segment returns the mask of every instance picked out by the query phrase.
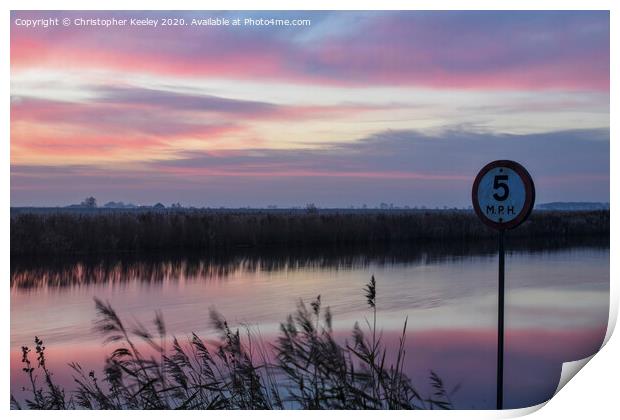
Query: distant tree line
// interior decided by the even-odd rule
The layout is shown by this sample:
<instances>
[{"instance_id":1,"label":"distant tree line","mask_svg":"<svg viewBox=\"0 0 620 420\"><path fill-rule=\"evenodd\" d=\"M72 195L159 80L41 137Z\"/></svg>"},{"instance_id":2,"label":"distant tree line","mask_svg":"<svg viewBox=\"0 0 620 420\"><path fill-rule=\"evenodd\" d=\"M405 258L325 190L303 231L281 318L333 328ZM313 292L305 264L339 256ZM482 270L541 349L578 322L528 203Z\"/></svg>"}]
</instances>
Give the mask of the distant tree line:
<instances>
[{"instance_id":1,"label":"distant tree line","mask_svg":"<svg viewBox=\"0 0 620 420\"><path fill-rule=\"evenodd\" d=\"M237 248L272 248L362 246L401 243L414 244L431 240L447 241L452 240L470 241L495 237L496 233L482 224L471 211L435 211L407 213L335 213L323 214L313 210L297 214L258 212L245 213L194 211L181 212L169 211L150 211L138 213L120 210L110 213L83 214L61 213L18 213L11 218L11 256L32 255L89 254L120 252L183 251L224 251ZM594 236L609 237L609 211L567 212L534 212L529 220L509 235L516 237L540 238L578 236Z\"/></svg>"},{"instance_id":2,"label":"distant tree line","mask_svg":"<svg viewBox=\"0 0 620 420\"><path fill-rule=\"evenodd\" d=\"M166 206L159 202L153 205L136 205L132 203L125 203L121 201L116 202L114 201L109 201L103 205L103 208L108 209L147 209L162 210L166 208ZM63 207L70 209L97 209L98 207L96 198L92 196L87 197L78 204L73 204ZM181 209L184 207L178 202L176 203L172 203L170 207L172 209Z\"/></svg>"}]
</instances>

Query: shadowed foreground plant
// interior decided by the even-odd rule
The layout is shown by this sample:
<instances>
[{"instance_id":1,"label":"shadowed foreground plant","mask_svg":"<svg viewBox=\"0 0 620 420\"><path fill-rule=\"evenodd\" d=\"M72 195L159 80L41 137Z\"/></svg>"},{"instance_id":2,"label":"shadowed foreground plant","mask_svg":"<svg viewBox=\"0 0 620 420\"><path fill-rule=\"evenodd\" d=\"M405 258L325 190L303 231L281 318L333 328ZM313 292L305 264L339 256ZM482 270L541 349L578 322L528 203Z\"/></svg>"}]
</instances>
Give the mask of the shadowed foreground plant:
<instances>
[{"instance_id":1,"label":"shadowed foreground plant","mask_svg":"<svg viewBox=\"0 0 620 420\"><path fill-rule=\"evenodd\" d=\"M194 333L183 345L174 336L170 345L166 345L166 330L161 313L157 312L154 321L156 336L140 323L129 330L109 303L95 299L97 314L96 328L105 338L105 342L115 342L119 345L106 359L102 380L92 371L85 372L79 364L71 363L77 388L68 399L64 391L52 381L52 376L45 364L44 347L41 339L35 338L38 367L43 373L44 383L40 385L29 357L30 348L22 347L23 372L27 375L30 388L23 388L32 395L24 402L30 409L58 409L75 408L98 409L283 409L292 408L315 409L447 409L452 407L450 396L439 377L431 370L432 397L422 397L415 389L404 371L406 327L406 319L393 363L388 363L387 350L382 343L381 333L376 330L376 284L374 276L364 290L367 301L373 312L372 324L367 321L370 340L356 322L352 335L352 342L338 343L334 336L330 308L323 309L319 295L308 307L300 300L296 312L280 325L280 333L274 344L267 344L245 327L243 338L239 329L232 329L221 315L212 309L210 314L211 324L219 334L217 345L208 345ZM12 408L21 409L20 403L11 395ZM135 343L136 338L147 345L140 347Z\"/></svg>"}]
</instances>

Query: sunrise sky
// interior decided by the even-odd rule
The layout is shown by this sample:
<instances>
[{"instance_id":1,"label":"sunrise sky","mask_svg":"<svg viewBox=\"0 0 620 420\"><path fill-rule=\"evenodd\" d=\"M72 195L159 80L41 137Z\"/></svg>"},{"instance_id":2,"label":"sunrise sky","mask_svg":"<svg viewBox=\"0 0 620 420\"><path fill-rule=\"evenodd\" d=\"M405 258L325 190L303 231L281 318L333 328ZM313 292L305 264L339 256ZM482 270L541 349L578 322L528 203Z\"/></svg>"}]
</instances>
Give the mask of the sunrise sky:
<instances>
[{"instance_id":1,"label":"sunrise sky","mask_svg":"<svg viewBox=\"0 0 620 420\"><path fill-rule=\"evenodd\" d=\"M529 169L537 185L537 201L609 201L609 12L286 12L12 12L11 20L11 205L67 205L93 194L101 204L111 200L143 204L179 202L197 206L302 206L310 202L326 207L375 206L382 202L414 206L468 206L473 177L486 162L501 158L516 159ZM188 27L70 27L26 28L15 23L17 19L52 18L185 18ZM209 17L310 19L310 26L282 27L190 27L191 19Z\"/></svg>"}]
</instances>

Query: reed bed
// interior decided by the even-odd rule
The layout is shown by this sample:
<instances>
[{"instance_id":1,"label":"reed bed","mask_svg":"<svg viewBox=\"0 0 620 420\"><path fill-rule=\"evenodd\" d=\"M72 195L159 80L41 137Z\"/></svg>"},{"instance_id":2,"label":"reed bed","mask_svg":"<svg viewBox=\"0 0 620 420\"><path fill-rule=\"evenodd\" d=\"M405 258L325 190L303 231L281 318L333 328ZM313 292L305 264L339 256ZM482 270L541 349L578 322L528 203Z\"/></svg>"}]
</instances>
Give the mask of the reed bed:
<instances>
[{"instance_id":1,"label":"reed bed","mask_svg":"<svg viewBox=\"0 0 620 420\"><path fill-rule=\"evenodd\" d=\"M320 295L308 305L300 301L296 309L280 326L280 332L275 342L267 343L248 328L234 330L217 310L211 310L210 321L218 335L215 346L194 334L183 342L174 337L169 342L162 313L156 312L151 329L139 324L132 327L126 325L109 303L95 299L97 314L96 328L103 336L105 341L116 343L116 348L106 359L102 376L75 363L70 364L77 389L68 392L54 382L54 374L47 368L44 342L36 336L34 350L36 361L31 360L32 348L22 347L23 374L28 378L27 397L20 402L11 394L12 409L325 409L452 409L451 395L457 388L449 392L438 375L430 370L431 395L421 395L405 373L407 321L405 319L398 349L386 349L382 342L381 331L377 331L376 284L374 275L363 291L372 314L363 327L356 323L350 338L343 343L334 337L330 308L323 306Z\"/></svg>"},{"instance_id":2,"label":"reed bed","mask_svg":"<svg viewBox=\"0 0 620 420\"><path fill-rule=\"evenodd\" d=\"M118 210L111 212L78 212L18 213L11 217L11 256L98 254L120 252L226 252L237 249L296 249L318 247L377 247L392 244L419 244L426 241L446 240L471 241L495 238L496 232L484 226L472 211L428 211L322 212L284 212L272 213L268 211L236 212L196 211L158 211L134 212ZM609 210L566 212L539 211L532 214L531 218L518 229L511 232L511 236L531 239L588 236L609 237Z\"/></svg>"}]
</instances>

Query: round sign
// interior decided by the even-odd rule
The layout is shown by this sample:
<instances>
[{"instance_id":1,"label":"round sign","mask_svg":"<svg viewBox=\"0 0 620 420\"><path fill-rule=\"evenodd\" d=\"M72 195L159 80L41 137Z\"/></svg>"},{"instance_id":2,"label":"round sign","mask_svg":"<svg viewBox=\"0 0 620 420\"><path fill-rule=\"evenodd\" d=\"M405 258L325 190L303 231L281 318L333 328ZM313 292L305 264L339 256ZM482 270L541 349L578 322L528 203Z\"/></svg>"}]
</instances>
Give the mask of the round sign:
<instances>
[{"instance_id":1,"label":"round sign","mask_svg":"<svg viewBox=\"0 0 620 420\"><path fill-rule=\"evenodd\" d=\"M474 209L479 218L490 227L500 230L515 228L528 218L533 208L535 197L535 188L532 178L524 167L516 162L508 160L499 160L490 163L483 167L475 178L472 190L472 200Z\"/></svg>"}]
</instances>

